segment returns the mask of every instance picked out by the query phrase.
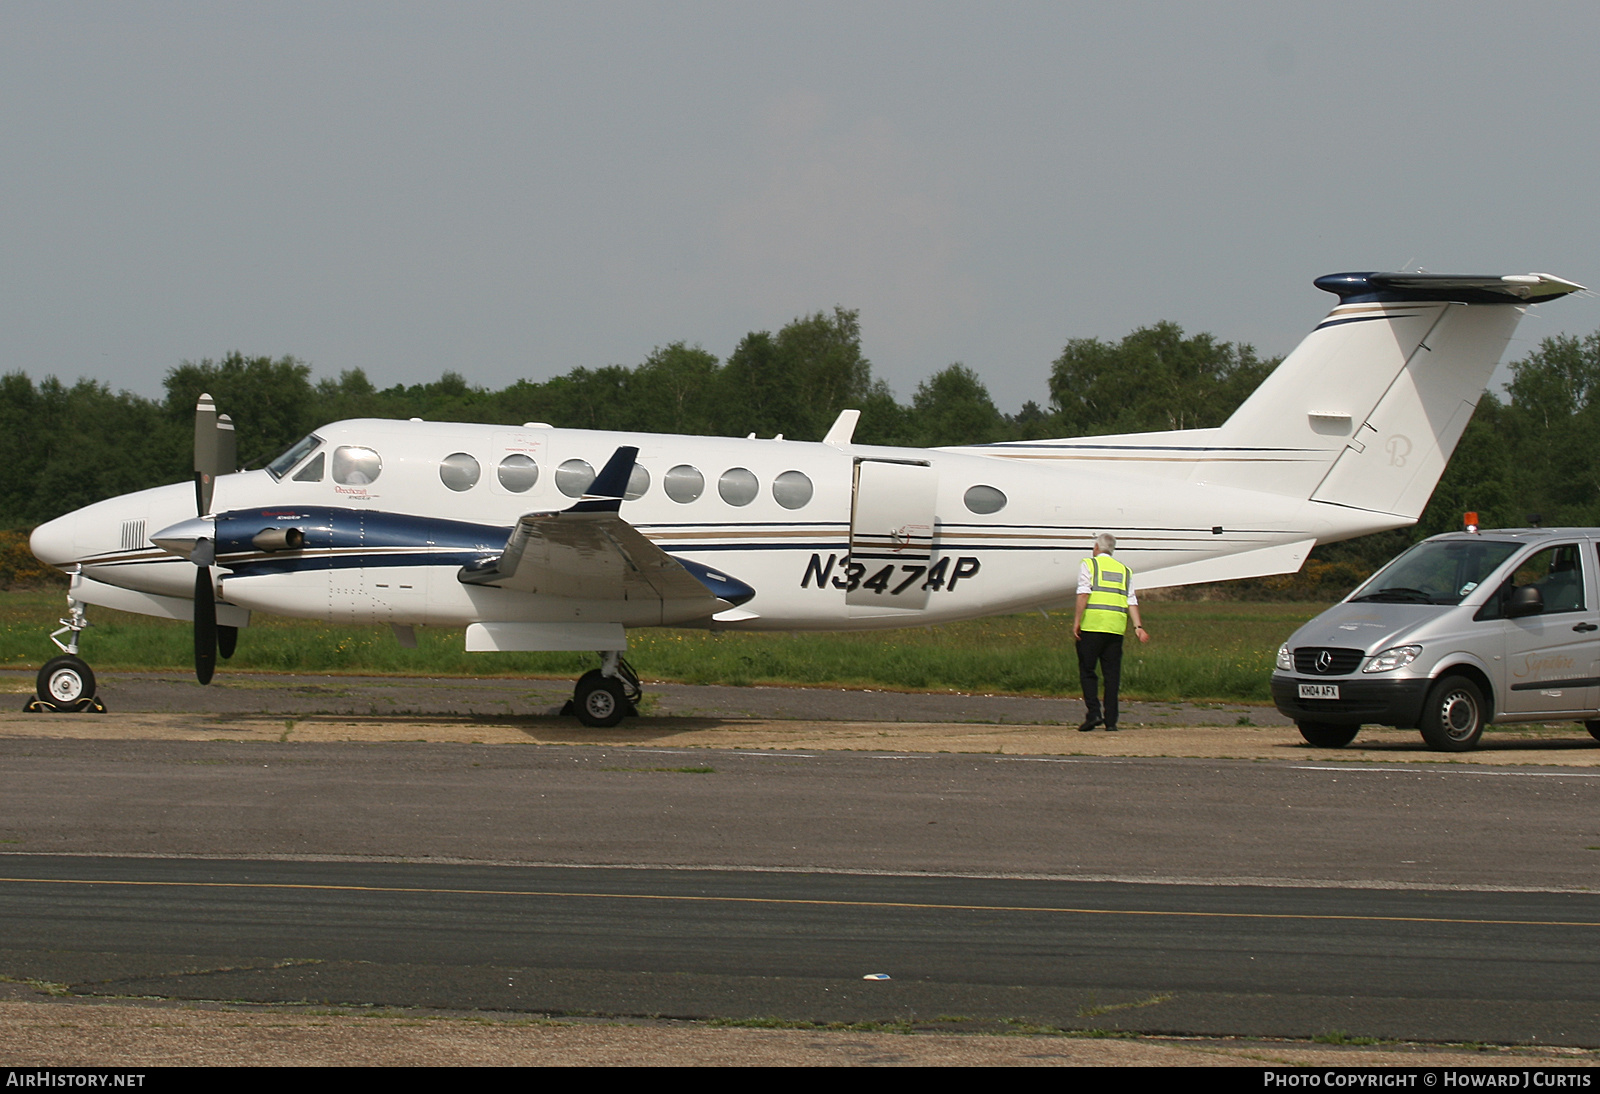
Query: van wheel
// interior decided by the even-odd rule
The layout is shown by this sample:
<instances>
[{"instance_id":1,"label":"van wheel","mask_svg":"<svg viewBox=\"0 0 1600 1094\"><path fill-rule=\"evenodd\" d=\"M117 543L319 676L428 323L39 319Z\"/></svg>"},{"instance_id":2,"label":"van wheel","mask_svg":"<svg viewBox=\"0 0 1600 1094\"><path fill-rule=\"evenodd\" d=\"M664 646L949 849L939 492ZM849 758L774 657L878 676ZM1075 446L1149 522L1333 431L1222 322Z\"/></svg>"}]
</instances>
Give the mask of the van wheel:
<instances>
[{"instance_id":1,"label":"van wheel","mask_svg":"<svg viewBox=\"0 0 1600 1094\"><path fill-rule=\"evenodd\" d=\"M1591 736L1600 741L1600 721L1587 721L1584 724Z\"/></svg>"},{"instance_id":2,"label":"van wheel","mask_svg":"<svg viewBox=\"0 0 1600 1094\"><path fill-rule=\"evenodd\" d=\"M1350 743L1357 735L1361 727L1320 722L1304 721L1297 723L1300 733L1307 743L1314 746L1328 748L1341 748Z\"/></svg>"},{"instance_id":3,"label":"van wheel","mask_svg":"<svg viewBox=\"0 0 1600 1094\"><path fill-rule=\"evenodd\" d=\"M1477 747L1486 723L1485 703L1481 690L1469 679L1462 676L1446 676L1433 687L1424 706L1420 727L1421 734L1429 746L1436 750L1455 752L1469 751Z\"/></svg>"}]
</instances>

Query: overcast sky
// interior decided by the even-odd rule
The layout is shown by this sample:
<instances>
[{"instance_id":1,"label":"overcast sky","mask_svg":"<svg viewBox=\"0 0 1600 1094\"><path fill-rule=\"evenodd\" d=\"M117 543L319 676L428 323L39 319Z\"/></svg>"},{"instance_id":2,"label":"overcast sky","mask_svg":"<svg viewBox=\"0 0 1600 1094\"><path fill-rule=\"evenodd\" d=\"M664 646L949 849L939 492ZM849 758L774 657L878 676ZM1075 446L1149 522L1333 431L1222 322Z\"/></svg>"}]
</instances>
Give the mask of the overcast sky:
<instances>
[{"instance_id":1,"label":"overcast sky","mask_svg":"<svg viewBox=\"0 0 1600 1094\"><path fill-rule=\"evenodd\" d=\"M1288 352L1333 300L1309 284L1323 272L1411 267L1443 272L1548 272L1600 286L1595 217L1598 4L1521 3L1158 4L718 3L6 3L0 6L0 371L92 377L151 396L177 362L227 354L298 356L323 376L361 367L378 386L434 380L448 368L490 388L606 364L636 365L656 346L684 339L725 358L742 336L836 304L860 310L866 353L903 401L933 371L958 360L978 371L1003 411L1046 397L1048 365L1071 337L1110 338L1164 318L1275 354ZM1600 299L1545 304L1521 327L1512 357L1549 335L1600 329Z\"/></svg>"}]
</instances>

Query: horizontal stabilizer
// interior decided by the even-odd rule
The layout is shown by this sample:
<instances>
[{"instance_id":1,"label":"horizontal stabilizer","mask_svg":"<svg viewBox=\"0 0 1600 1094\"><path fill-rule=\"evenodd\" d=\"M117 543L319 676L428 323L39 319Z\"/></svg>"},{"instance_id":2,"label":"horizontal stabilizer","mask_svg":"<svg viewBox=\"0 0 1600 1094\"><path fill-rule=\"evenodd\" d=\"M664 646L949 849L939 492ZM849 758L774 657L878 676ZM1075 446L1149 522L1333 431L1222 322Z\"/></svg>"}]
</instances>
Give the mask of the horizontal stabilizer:
<instances>
[{"instance_id":1,"label":"horizontal stabilizer","mask_svg":"<svg viewBox=\"0 0 1600 1094\"><path fill-rule=\"evenodd\" d=\"M1460 275L1424 273L1363 272L1330 274L1315 279L1315 286L1339 296L1342 303L1441 301L1472 304L1495 303L1539 303L1584 290L1584 286L1548 274L1538 273L1503 275Z\"/></svg>"}]
</instances>

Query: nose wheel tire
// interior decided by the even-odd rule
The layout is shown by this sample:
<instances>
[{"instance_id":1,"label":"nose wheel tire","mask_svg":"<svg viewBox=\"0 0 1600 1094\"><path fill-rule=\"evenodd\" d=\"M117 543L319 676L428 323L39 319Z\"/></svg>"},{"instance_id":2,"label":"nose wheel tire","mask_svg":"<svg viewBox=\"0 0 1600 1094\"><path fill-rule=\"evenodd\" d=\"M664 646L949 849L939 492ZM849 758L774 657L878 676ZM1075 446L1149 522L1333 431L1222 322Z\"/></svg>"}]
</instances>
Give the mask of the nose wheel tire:
<instances>
[{"instance_id":1,"label":"nose wheel tire","mask_svg":"<svg viewBox=\"0 0 1600 1094\"><path fill-rule=\"evenodd\" d=\"M1461 676L1448 676L1438 682L1429 693L1423 712L1420 728L1422 736L1431 748L1442 751L1463 752L1473 750L1479 742L1487 721L1486 703L1480 689L1468 678Z\"/></svg>"},{"instance_id":2,"label":"nose wheel tire","mask_svg":"<svg viewBox=\"0 0 1600 1094\"><path fill-rule=\"evenodd\" d=\"M630 710L631 705L628 701L622 681L616 677L607 677L598 670L591 670L579 679L574 692L573 711L583 724L591 727L606 728L616 726Z\"/></svg>"},{"instance_id":3,"label":"nose wheel tire","mask_svg":"<svg viewBox=\"0 0 1600 1094\"><path fill-rule=\"evenodd\" d=\"M38 700L54 710L64 712L84 709L83 703L95 699L96 684L93 672L83 660L75 656L68 655L51 659L39 672L36 682L36 693Z\"/></svg>"}]
</instances>

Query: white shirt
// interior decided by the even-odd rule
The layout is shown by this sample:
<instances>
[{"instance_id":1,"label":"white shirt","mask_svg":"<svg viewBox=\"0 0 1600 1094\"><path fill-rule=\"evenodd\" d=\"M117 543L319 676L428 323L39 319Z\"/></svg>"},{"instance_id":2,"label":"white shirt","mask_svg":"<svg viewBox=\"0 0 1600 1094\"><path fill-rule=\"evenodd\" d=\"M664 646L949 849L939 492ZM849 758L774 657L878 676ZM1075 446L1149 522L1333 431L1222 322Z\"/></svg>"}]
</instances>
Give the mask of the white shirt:
<instances>
[{"instance_id":1,"label":"white shirt","mask_svg":"<svg viewBox=\"0 0 1600 1094\"><path fill-rule=\"evenodd\" d=\"M1086 595L1091 593L1093 586L1093 574L1090 561L1086 558L1081 565L1077 589L1077 594ZM1137 606L1138 602L1135 594L1131 572L1129 572L1127 579L1127 597L1129 606Z\"/></svg>"}]
</instances>

